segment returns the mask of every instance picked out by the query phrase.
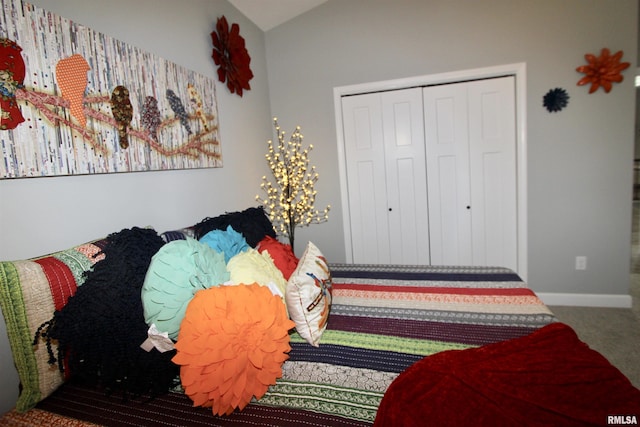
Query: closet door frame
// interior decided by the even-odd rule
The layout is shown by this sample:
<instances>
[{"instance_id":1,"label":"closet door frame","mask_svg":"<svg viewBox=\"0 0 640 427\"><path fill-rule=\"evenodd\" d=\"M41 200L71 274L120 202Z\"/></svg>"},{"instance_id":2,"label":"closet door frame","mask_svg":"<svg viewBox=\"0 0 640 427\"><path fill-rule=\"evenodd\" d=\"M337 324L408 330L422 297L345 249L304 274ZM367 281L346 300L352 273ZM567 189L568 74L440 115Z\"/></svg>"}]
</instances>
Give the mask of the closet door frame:
<instances>
[{"instance_id":1,"label":"closet door frame","mask_svg":"<svg viewBox=\"0 0 640 427\"><path fill-rule=\"evenodd\" d=\"M462 82L481 79L509 76L515 76L516 130L517 217L518 274L526 281L527 277L528 258L527 243L527 166L526 91L526 63L514 63L489 67L426 75L393 80L367 83L337 87L333 89L340 184L346 262L353 262L348 193L341 99L344 96L430 85Z\"/></svg>"}]
</instances>

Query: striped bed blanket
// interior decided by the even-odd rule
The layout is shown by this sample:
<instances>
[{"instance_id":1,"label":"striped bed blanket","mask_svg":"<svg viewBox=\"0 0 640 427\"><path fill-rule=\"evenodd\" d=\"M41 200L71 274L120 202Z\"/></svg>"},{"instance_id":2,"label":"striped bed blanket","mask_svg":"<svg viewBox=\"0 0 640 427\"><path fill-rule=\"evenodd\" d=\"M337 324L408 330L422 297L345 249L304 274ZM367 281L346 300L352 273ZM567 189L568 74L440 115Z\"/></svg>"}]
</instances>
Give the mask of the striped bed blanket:
<instances>
[{"instance_id":1,"label":"striped bed blanket","mask_svg":"<svg viewBox=\"0 0 640 427\"><path fill-rule=\"evenodd\" d=\"M318 347L312 347L297 334L292 334L290 358L283 364L283 375L259 402L252 402L244 411L221 417L213 416L208 408L193 408L188 398L178 392L143 403L133 402L124 403L117 398L86 390L72 383L66 385L38 405L39 410L101 425L154 425L160 419L163 425L251 425L366 426L374 424L377 409L387 388L399 374L426 356L445 351L466 349L526 336L556 320L552 313L514 271L502 268L478 267L400 266L331 264L333 302L329 322Z\"/></svg>"},{"instance_id":2,"label":"striped bed blanket","mask_svg":"<svg viewBox=\"0 0 640 427\"><path fill-rule=\"evenodd\" d=\"M333 301L329 323L318 348L310 347L299 336L293 335L290 358L283 367L283 378L260 400L262 404L310 409L368 423L372 423L383 394L399 373L426 356L446 350L459 350L524 336L555 320L551 312L517 275L508 269L490 268L402 266L332 264L331 269L333 284Z\"/></svg>"}]
</instances>

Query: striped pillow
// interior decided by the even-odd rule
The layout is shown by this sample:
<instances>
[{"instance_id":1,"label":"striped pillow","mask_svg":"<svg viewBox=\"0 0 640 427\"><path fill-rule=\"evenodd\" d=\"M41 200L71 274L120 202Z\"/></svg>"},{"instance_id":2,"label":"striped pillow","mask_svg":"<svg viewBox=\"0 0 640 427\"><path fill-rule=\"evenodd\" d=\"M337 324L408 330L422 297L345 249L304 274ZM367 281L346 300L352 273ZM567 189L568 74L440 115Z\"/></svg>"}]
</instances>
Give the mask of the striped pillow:
<instances>
[{"instance_id":1,"label":"striped pillow","mask_svg":"<svg viewBox=\"0 0 640 427\"><path fill-rule=\"evenodd\" d=\"M66 304L68 299L84 281L84 273L102 258L101 251L102 241L96 241L38 258L9 262L0 262L0 303L7 327L7 332L15 365L21 382L21 391L15 408L20 412L27 411L58 388L65 380L64 376L56 367L49 364L49 356L45 343L41 342L33 346L34 337L37 330L43 323L52 319L55 310L59 310ZM54 343L52 351L58 353Z\"/></svg>"}]
</instances>

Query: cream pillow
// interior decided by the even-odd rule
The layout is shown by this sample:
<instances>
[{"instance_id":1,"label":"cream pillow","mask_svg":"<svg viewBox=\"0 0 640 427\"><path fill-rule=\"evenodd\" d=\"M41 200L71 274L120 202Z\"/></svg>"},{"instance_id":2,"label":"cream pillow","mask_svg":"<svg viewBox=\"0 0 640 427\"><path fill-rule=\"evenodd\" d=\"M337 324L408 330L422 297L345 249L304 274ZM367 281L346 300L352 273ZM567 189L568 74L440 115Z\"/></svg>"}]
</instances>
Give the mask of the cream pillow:
<instances>
[{"instance_id":1,"label":"cream pillow","mask_svg":"<svg viewBox=\"0 0 640 427\"><path fill-rule=\"evenodd\" d=\"M273 292L278 294L282 297L284 302L284 296L287 283L282 273L276 266L268 252L259 253L256 249L250 248L247 250L239 253L232 257L227 264L227 268L230 273L230 281L235 284L250 284L254 283L271 288Z\"/></svg>"},{"instance_id":2,"label":"cream pillow","mask_svg":"<svg viewBox=\"0 0 640 427\"><path fill-rule=\"evenodd\" d=\"M285 298L289 315L296 325L297 332L308 342L312 345L318 347L321 336L326 328L330 311L332 299L332 281L327 261L320 251L313 243L309 242L300 260L296 269L291 276L287 284Z\"/></svg>"}]
</instances>

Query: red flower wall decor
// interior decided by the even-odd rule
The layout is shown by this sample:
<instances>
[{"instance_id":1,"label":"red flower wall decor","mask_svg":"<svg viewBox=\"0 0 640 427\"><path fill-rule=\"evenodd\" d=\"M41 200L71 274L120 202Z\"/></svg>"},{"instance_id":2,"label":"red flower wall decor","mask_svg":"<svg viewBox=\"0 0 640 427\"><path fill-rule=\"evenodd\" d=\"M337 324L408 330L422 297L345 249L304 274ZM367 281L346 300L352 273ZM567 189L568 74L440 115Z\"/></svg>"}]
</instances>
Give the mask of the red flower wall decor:
<instances>
[{"instance_id":1,"label":"red flower wall decor","mask_svg":"<svg viewBox=\"0 0 640 427\"><path fill-rule=\"evenodd\" d=\"M589 93L595 92L598 88L602 87L606 93L610 92L613 82L619 83L623 80L623 76L619 73L630 66L629 62L620 62L623 55L623 51L619 51L612 56L608 48L602 48L599 58L592 54L586 54L585 58L589 64L575 68L577 71L586 75L578 81L577 85L580 86L591 83Z\"/></svg>"},{"instance_id":2,"label":"red flower wall decor","mask_svg":"<svg viewBox=\"0 0 640 427\"><path fill-rule=\"evenodd\" d=\"M253 79L253 74L250 68L250 57L245 46L245 39L239 35L239 24L233 23L230 30L226 18L223 16L217 20L216 26L216 30L211 33L213 45L214 46L212 56L215 63L218 67L217 71L219 80L224 83L226 81L228 89L242 97L244 90L250 90L249 80Z\"/></svg>"},{"instance_id":3,"label":"red flower wall decor","mask_svg":"<svg viewBox=\"0 0 640 427\"><path fill-rule=\"evenodd\" d=\"M9 39L4 38L0 38L0 130L14 129L25 120L17 103L16 96L16 92L24 87L23 83L25 76L25 64L21 54L22 48L15 42Z\"/></svg>"}]
</instances>

